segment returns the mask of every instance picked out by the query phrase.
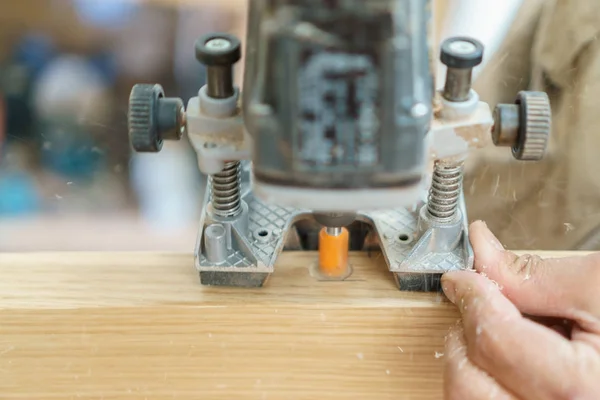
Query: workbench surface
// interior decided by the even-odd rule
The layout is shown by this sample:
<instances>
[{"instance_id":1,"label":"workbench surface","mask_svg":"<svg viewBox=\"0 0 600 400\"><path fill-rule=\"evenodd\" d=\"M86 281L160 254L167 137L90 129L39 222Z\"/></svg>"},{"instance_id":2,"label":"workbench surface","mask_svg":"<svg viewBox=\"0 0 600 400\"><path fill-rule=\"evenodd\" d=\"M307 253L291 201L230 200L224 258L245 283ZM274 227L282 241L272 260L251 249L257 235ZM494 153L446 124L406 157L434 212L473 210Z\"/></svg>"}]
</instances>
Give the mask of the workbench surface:
<instances>
[{"instance_id":1,"label":"workbench surface","mask_svg":"<svg viewBox=\"0 0 600 400\"><path fill-rule=\"evenodd\" d=\"M190 254L125 253L52 253L0 254L0 398L5 399L265 399L414 399L441 399L444 356L444 337L448 328L460 318L454 307L440 294L399 293L380 253L351 255L354 274L345 282L319 282L309 275L309 267L316 259L316 253L284 253L267 287L255 290L201 287Z\"/></svg>"}]
</instances>

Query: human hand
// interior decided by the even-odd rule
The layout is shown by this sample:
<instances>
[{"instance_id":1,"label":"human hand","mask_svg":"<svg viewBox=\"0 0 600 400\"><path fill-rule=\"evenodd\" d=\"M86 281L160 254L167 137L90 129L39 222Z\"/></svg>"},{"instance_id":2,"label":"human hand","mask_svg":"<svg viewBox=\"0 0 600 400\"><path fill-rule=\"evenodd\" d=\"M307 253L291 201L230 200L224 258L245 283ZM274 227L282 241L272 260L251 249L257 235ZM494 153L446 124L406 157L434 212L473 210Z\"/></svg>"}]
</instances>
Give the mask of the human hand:
<instances>
[{"instance_id":1,"label":"human hand","mask_svg":"<svg viewBox=\"0 0 600 400\"><path fill-rule=\"evenodd\" d=\"M505 249L482 221L471 225L470 235L475 255L475 268L477 273L466 271L446 273L442 279L442 287L449 300L458 306L462 315L462 323L453 328L446 339L445 398L449 400L512 399L530 400L545 399L600 400L600 254L572 258L543 260L536 256L517 256Z\"/></svg>"}]
</instances>

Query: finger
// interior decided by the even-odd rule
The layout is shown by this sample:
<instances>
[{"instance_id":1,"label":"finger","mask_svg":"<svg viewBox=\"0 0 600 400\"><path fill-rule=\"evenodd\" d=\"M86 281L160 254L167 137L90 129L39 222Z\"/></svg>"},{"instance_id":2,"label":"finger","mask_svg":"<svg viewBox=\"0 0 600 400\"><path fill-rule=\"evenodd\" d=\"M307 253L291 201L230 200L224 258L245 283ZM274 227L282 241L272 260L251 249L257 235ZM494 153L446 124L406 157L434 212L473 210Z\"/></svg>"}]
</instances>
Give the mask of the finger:
<instances>
[{"instance_id":1,"label":"finger","mask_svg":"<svg viewBox=\"0 0 600 400\"><path fill-rule=\"evenodd\" d=\"M577 362L570 342L550 329L524 318L516 307L501 293L496 285L479 274L466 271L446 273L442 279L442 286L449 299L458 306L462 314L469 359L477 366L495 378L499 383L518 396L529 399L570 398L577 385L576 380L564 380L565 371L574 370Z\"/></svg>"},{"instance_id":2,"label":"finger","mask_svg":"<svg viewBox=\"0 0 600 400\"><path fill-rule=\"evenodd\" d=\"M584 343L588 345L595 350L598 356L598 361L600 364L600 335L595 334L590 332L583 329L580 326L576 325L572 328L571 335L572 340Z\"/></svg>"},{"instance_id":3,"label":"finger","mask_svg":"<svg viewBox=\"0 0 600 400\"><path fill-rule=\"evenodd\" d=\"M543 317L527 315L522 315L526 318L537 323L547 327L553 330L558 333L562 336L568 339L571 339L571 333L573 326L573 322L570 320L562 318L548 317Z\"/></svg>"},{"instance_id":4,"label":"finger","mask_svg":"<svg viewBox=\"0 0 600 400\"><path fill-rule=\"evenodd\" d=\"M566 339L570 339L570 332L568 328L562 325L554 325L549 327L551 329Z\"/></svg>"},{"instance_id":5,"label":"finger","mask_svg":"<svg viewBox=\"0 0 600 400\"><path fill-rule=\"evenodd\" d=\"M499 385L496 381L485 372L473 365L468 358L466 342L462 327L458 326L453 328L446 338L446 360L444 374L444 391L446 400L477 400L481 399L500 400L512 400L517 399Z\"/></svg>"},{"instance_id":6,"label":"finger","mask_svg":"<svg viewBox=\"0 0 600 400\"><path fill-rule=\"evenodd\" d=\"M587 328L600 332L600 298L597 294L600 286L600 254L582 257L543 260L539 257L530 255L518 256L511 252L506 251L483 222L476 222L471 225L470 238L475 254L475 269L500 285L504 294L524 313L574 319Z\"/></svg>"},{"instance_id":7,"label":"finger","mask_svg":"<svg viewBox=\"0 0 600 400\"><path fill-rule=\"evenodd\" d=\"M577 375L580 376L578 387L581 389L570 398L581 399L600 399L600 385L598 381L600 374L600 357L598 352L600 344L600 337L581 330L577 326L573 328L573 336L584 335L590 336L589 340L581 340L573 343L574 349L579 360L579 370L570 372Z\"/></svg>"}]
</instances>

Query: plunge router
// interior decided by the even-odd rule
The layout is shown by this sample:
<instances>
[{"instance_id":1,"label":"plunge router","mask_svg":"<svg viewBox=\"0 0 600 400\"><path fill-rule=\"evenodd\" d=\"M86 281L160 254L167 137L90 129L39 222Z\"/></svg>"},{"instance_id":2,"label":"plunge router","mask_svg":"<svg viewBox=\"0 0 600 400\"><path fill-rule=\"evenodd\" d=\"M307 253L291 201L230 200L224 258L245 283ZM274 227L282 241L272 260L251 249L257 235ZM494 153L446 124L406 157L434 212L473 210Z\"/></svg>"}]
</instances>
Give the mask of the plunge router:
<instances>
[{"instance_id":1,"label":"plunge router","mask_svg":"<svg viewBox=\"0 0 600 400\"><path fill-rule=\"evenodd\" d=\"M253 287L263 286L273 271L278 256L284 248L307 248L307 238L318 238L320 256L314 272L321 279L344 279L351 274L347 250L379 247L401 290L420 291L438 290L442 273L471 268L473 263L462 184L464 163L470 151L493 144L510 147L515 158L531 162L543 158L551 129L551 110L547 94L538 92L520 92L514 105L501 104L493 112L471 87L473 69L482 62L484 49L476 39L461 37L445 40L438 54L448 69L444 89L435 91L434 72L438 58L433 41L430 1L424 0L251 0L249 4L243 92L233 82L233 68L242 58L240 39L220 32L200 37L195 47L196 58L207 67L207 83L185 107L182 99L165 97L161 85L136 84L130 95L129 132L133 148L139 152L159 152L164 140L178 140L186 133L197 154L200 171L209 176L194 259L203 285Z\"/></svg>"}]
</instances>

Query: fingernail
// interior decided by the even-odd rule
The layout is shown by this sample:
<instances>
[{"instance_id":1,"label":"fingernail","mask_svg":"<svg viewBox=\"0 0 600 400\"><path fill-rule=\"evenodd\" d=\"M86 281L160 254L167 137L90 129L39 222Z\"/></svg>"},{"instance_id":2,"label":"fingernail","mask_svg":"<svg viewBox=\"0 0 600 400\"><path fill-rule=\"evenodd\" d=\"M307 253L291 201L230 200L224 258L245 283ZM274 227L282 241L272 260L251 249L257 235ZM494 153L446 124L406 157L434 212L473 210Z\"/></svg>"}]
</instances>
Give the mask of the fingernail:
<instances>
[{"instance_id":1,"label":"fingernail","mask_svg":"<svg viewBox=\"0 0 600 400\"><path fill-rule=\"evenodd\" d=\"M446 296L452 303L456 303L456 294L457 294L455 282L447 275L449 274L445 274L442 278L442 288Z\"/></svg>"},{"instance_id":2,"label":"fingernail","mask_svg":"<svg viewBox=\"0 0 600 400\"><path fill-rule=\"evenodd\" d=\"M497 238L487 226L488 225L484 223L486 228L483 233L486 239L496 250L504 252L505 250L501 243L500 242Z\"/></svg>"}]
</instances>

